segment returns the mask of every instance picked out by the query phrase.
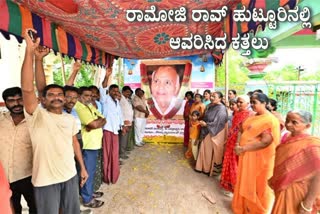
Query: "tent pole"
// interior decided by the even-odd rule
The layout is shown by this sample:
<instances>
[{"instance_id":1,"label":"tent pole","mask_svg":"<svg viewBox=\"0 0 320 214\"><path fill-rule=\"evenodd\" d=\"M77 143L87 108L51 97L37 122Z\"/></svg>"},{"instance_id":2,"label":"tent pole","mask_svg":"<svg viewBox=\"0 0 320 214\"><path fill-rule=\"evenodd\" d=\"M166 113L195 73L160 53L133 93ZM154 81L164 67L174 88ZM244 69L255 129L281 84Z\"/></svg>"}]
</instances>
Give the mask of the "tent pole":
<instances>
[{"instance_id":1,"label":"tent pole","mask_svg":"<svg viewBox=\"0 0 320 214\"><path fill-rule=\"evenodd\" d=\"M66 83L66 78L65 69L64 60L61 54L60 53L61 65L61 72L63 85L67 84Z\"/></svg>"},{"instance_id":2,"label":"tent pole","mask_svg":"<svg viewBox=\"0 0 320 214\"><path fill-rule=\"evenodd\" d=\"M229 81L229 68L228 64L229 64L228 54L228 50L225 51L225 57L224 55L225 61L224 65L225 63L225 99L226 105L227 107L229 102L228 97L229 83L228 79Z\"/></svg>"}]
</instances>

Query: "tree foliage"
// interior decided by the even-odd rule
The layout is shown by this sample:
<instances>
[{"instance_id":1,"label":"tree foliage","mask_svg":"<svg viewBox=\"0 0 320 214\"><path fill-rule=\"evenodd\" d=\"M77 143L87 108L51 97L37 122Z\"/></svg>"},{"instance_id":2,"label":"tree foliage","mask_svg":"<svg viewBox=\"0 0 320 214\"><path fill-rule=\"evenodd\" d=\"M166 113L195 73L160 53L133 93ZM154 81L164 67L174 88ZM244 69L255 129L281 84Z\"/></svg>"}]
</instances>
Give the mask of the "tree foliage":
<instances>
[{"instance_id":1,"label":"tree foliage","mask_svg":"<svg viewBox=\"0 0 320 214\"><path fill-rule=\"evenodd\" d=\"M87 86L93 85L94 81L94 74L95 70L93 65L82 63L82 66L75 80L74 84L76 87ZM64 85L62 69L62 64L61 59L57 58L54 62L54 68L53 75L54 83L62 86ZM73 62L74 62L72 58L64 57L63 60L65 70L66 82L70 76Z\"/></svg>"},{"instance_id":2,"label":"tree foliage","mask_svg":"<svg viewBox=\"0 0 320 214\"><path fill-rule=\"evenodd\" d=\"M299 80L299 72L295 66L293 65L286 65L280 69L276 70L269 71L264 78L264 80L269 81L295 81ZM305 81L320 81L320 70L314 73L309 73L306 71L300 71L300 80Z\"/></svg>"},{"instance_id":3,"label":"tree foliage","mask_svg":"<svg viewBox=\"0 0 320 214\"><path fill-rule=\"evenodd\" d=\"M114 84L116 84L120 87L118 88L122 88L124 85L124 72L125 72L123 68L123 60L122 58L118 58L118 60L115 60L113 66L115 67L113 76L113 80L112 83Z\"/></svg>"},{"instance_id":4,"label":"tree foliage","mask_svg":"<svg viewBox=\"0 0 320 214\"><path fill-rule=\"evenodd\" d=\"M230 48L228 50L228 61L229 77L228 81L229 87L230 89L234 89L238 91L244 91L245 84L247 80L249 80L248 76L246 75L250 72L249 71L243 64L244 61L248 59L240 55L240 53ZM216 68L216 87L224 87L225 85L225 60L224 60L222 65Z\"/></svg>"}]
</instances>

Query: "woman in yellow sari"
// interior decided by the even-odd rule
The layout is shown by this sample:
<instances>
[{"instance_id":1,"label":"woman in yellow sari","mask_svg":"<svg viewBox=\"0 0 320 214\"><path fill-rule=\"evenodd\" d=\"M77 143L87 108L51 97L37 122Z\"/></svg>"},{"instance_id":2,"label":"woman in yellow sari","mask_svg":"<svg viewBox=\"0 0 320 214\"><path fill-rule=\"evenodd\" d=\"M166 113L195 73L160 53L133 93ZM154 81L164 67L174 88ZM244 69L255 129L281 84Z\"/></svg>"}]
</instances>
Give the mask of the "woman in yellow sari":
<instances>
[{"instance_id":1,"label":"woman in yellow sari","mask_svg":"<svg viewBox=\"0 0 320 214\"><path fill-rule=\"evenodd\" d=\"M312 117L309 112L298 110L300 111L290 111L287 115L285 123L286 128L290 133L284 136L281 144L277 147L276 152L274 174L269 183L275 192L275 201L272 213L277 214L284 214L288 213L292 214L311 213L315 213L319 210L320 182L320 138L312 136L307 133L307 129L311 126Z\"/></svg>"},{"instance_id":2,"label":"woman in yellow sari","mask_svg":"<svg viewBox=\"0 0 320 214\"><path fill-rule=\"evenodd\" d=\"M243 214L247 213L254 214L262 214L270 212L273 200L273 193L271 189L268 185L268 179L272 176L274 164L275 153L275 149L279 141L280 135L280 125L278 119L269 112L266 107L269 101L268 97L264 94L260 93L255 93L251 98L251 105L256 114L250 117L242 124L241 131L241 136L239 145L236 145L235 150L236 154L239 155L239 162L237 175L237 179L234 191L234 195L232 203L232 209L235 214Z\"/></svg>"}]
</instances>

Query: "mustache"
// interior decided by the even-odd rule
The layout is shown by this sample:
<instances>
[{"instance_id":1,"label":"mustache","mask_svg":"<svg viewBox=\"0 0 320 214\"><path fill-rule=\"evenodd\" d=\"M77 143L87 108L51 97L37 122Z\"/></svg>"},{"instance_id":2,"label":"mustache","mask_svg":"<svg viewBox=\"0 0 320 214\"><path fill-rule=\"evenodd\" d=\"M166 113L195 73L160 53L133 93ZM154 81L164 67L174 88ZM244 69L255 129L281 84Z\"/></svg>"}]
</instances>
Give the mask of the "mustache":
<instances>
[{"instance_id":1,"label":"mustache","mask_svg":"<svg viewBox=\"0 0 320 214\"><path fill-rule=\"evenodd\" d=\"M15 110L14 109L18 108L22 108L22 111L18 113L17 114L19 114L23 113L23 106L21 105L18 105L14 106L10 108L7 109L13 114L15 114L17 113L13 111Z\"/></svg>"},{"instance_id":2,"label":"mustache","mask_svg":"<svg viewBox=\"0 0 320 214\"><path fill-rule=\"evenodd\" d=\"M23 106L21 105L16 105L10 108L10 110L12 110L16 108L23 108Z\"/></svg>"},{"instance_id":3,"label":"mustache","mask_svg":"<svg viewBox=\"0 0 320 214\"><path fill-rule=\"evenodd\" d=\"M63 103L63 101L59 99L54 99L56 100L52 100L50 103L52 104L57 101L60 103Z\"/></svg>"},{"instance_id":4,"label":"mustache","mask_svg":"<svg viewBox=\"0 0 320 214\"><path fill-rule=\"evenodd\" d=\"M75 105L75 102L67 102L69 103L64 103L68 105L70 104Z\"/></svg>"},{"instance_id":5,"label":"mustache","mask_svg":"<svg viewBox=\"0 0 320 214\"><path fill-rule=\"evenodd\" d=\"M17 106L13 106L12 109L19 107L19 108L23 108L23 106L21 105L15 105Z\"/></svg>"}]
</instances>

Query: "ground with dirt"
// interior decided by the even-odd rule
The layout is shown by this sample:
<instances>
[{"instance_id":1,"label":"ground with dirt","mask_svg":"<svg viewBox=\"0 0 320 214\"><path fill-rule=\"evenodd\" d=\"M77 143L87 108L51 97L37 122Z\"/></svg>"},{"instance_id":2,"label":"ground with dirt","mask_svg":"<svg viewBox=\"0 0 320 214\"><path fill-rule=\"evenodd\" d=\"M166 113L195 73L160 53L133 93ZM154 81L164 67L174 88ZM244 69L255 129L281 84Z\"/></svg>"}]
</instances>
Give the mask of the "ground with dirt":
<instances>
[{"instance_id":1,"label":"ground with dirt","mask_svg":"<svg viewBox=\"0 0 320 214\"><path fill-rule=\"evenodd\" d=\"M94 214L134 214L138 213L143 214L164 214L168 213L173 214L226 214L231 213L231 198L224 195L219 186L219 182L218 177L209 177L204 174L195 172L192 167L192 163L184 158L184 149L182 144L147 144L142 147L136 147L129 155L130 158L124 161L124 165L122 165L119 179L117 183L112 185L103 184L99 191L104 191L104 195L101 199L106 203L103 207L96 209L92 209ZM203 193L215 198L216 202L215 204L210 203L203 195ZM23 200L23 213L27 213L26 202Z\"/></svg>"},{"instance_id":2,"label":"ground with dirt","mask_svg":"<svg viewBox=\"0 0 320 214\"><path fill-rule=\"evenodd\" d=\"M231 213L231 198L224 195L219 187L218 181L218 177L209 177L204 174L195 172L190 162L183 157L184 147L180 144L148 144L140 148L136 147L131 153L129 159L125 160L121 168L120 178L116 184L112 185L104 185L99 189L105 193L102 200L106 202L104 206L98 209L93 209L94 213L104 214L105 213L197 213L217 213L226 214ZM212 204L202 196L203 191L215 197L216 204Z\"/></svg>"}]
</instances>

